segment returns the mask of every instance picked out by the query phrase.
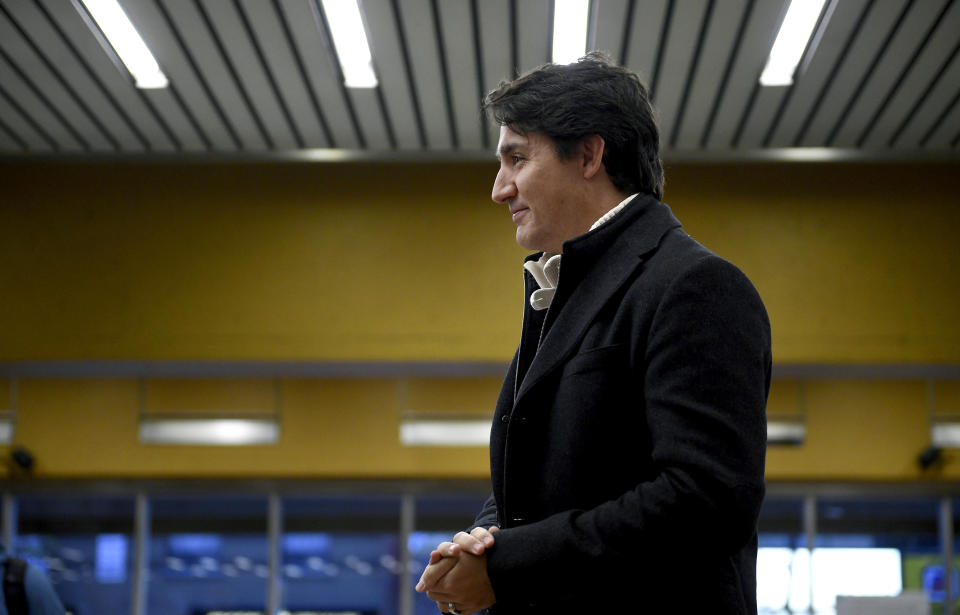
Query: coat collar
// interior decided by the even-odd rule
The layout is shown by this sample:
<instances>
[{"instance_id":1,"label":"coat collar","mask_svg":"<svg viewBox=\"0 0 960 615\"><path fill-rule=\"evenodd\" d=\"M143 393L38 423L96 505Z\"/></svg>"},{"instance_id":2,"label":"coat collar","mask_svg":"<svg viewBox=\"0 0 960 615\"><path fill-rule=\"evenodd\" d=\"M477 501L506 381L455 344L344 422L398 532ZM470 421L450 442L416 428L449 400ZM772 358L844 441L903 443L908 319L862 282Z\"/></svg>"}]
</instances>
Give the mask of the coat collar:
<instances>
[{"instance_id":1,"label":"coat collar","mask_svg":"<svg viewBox=\"0 0 960 615\"><path fill-rule=\"evenodd\" d=\"M576 348L597 314L612 296L643 262L645 255L656 249L665 233L681 225L667 205L648 195L641 194L634 198L619 214L604 225L564 243L560 280L553 301L546 317L547 332L517 392L516 402L542 378L567 360ZM540 253L531 255L528 259L539 259Z\"/></svg>"}]
</instances>

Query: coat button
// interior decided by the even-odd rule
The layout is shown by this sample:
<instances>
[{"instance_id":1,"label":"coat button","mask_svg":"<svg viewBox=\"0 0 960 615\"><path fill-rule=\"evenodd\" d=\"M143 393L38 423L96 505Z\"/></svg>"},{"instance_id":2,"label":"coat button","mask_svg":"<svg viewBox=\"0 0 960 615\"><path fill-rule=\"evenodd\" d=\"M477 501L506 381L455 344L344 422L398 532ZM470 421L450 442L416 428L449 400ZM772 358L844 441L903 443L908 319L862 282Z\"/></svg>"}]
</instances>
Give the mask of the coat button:
<instances>
[{"instance_id":1,"label":"coat button","mask_svg":"<svg viewBox=\"0 0 960 615\"><path fill-rule=\"evenodd\" d=\"M501 422L505 424L510 422L510 416L508 415L504 415L502 416L501 417Z\"/></svg>"},{"instance_id":2,"label":"coat button","mask_svg":"<svg viewBox=\"0 0 960 615\"><path fill-rule=\"evenodd\" d=\"M517 525L521 525L525 522L525 518L519 517L514 517L512 520L512 524Z\"/></svg>"}]
</instances>

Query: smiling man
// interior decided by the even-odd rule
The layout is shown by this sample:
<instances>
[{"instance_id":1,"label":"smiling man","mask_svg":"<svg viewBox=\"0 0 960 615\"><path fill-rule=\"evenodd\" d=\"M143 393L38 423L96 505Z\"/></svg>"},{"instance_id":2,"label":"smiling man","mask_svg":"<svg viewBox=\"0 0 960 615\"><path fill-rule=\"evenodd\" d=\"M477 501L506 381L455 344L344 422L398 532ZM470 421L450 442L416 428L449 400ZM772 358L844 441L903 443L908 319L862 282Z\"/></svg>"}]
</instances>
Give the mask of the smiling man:
<instances>
[{"instance_id":1,"label":"smiling man","mask_svg":"<svg viewBox=\"0 0 960 615\"><path fill-rule=\"evenodd\" d=\"M771 364L769 321L756 290L737 268L688 237L662 199L663 178L658 133L648 95L637 75L594 53L570 65L545 65L489 93L484 103L501 126L493 200L509 207L519 245L536 252L524 262L526 293L520 343L498 399L490 440L492 494L470 530L437 547L417 586L449 614L489 610L498 614L671 613L756 614L756 523L764 492L765 407Z\"/></svg>"}]
</instances>

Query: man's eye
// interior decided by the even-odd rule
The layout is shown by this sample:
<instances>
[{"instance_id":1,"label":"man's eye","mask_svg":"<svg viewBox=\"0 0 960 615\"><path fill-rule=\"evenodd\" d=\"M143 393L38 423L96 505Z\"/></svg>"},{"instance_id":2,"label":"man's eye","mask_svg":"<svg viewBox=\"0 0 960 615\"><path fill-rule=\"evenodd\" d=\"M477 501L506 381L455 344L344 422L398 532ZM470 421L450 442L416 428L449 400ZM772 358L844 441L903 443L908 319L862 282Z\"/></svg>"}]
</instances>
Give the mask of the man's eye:
<instances>
[{"instance_id":1,"label":"man's eye","mask_svg":"<svg viewBox=\"0 0 960 615\"><path fill-rule=\"evenodd\" d=\"M513 155L512 158L514 164L518 164L523 161L523 157L518 155Z\"/></svg>"}]
</instances>

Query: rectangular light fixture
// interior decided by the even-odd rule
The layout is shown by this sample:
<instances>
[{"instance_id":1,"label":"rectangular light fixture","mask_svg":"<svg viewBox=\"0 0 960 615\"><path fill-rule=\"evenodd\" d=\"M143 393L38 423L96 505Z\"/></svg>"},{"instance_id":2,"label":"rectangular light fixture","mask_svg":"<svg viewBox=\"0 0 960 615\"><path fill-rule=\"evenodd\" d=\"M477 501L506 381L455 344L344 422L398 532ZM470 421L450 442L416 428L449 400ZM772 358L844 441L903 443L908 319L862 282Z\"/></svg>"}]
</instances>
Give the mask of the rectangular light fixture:
<instances>
[{"instance_id":1,"label":"rectangular light fixture","mask_svg":"<svg viewBox=\"0 0 960 615\"><path fill-rule=\"evenodd\" d=\"M804 442L806 431L804 422L802 417L786 417L768 418L767 427L767 439L768 445L800 445Z\"/></svg>"},{"instance_id":2,"label":"rectangular light fixture","mask_svg":"<svg viewBox=\"0 0 960 615\"><path fill-rule=\"evenodd\" d=\"M410 446L487 446L489 442L491 423L491 417L486 415L429 415L423 414L404 417L401 422L400 431L400 439L403 445Z\"/></svg>"},{"instance_id":3,"label":"rectangular light fixture","mask_svg":"<svg viewBox=\"0 0 960 615\"><path fill-rule=\"evenodd\" d=\"M931 428L931 436L932 444L939 448L960 448L960 418L956 417L948 419L935 419Z\"/></svg>"},{"instance_id":4,"label":"rectangular light fixture","mask_svg":"<svg viewBox=\"0 0 960 615\"><path fill-rule=\"evenodd\" d=\"M370 48L363 22L358 0L322 0L323 11L328 23L344 78L345 86L352 88L375 88L378 83L373 67Z\"/></svg>"},{"instance_id":5,"label":"rectangular light fixture","mask_svg":"<svg viewBox=\"0 0 960 615\"><path fill-rule=\"evenodd\" d=\"M168 86L168 81L153 55L116 0L80 0L89 14L94 20L114 50L135 80L136 87L143 89L163 88Z\"/></svg>"},{"instance_id":6,"label":"rectangular light fixture","mask_svg":"<svg viewBox=\"0 0 960 615\"><path fill-rule=\"evenodd\" d=\"M589 0L555 0L554 7L554 13L552 47L552 61L556 64L569 64L577 61L586 51L589 10Z\"/></svg>"},{"instance_id":7,"label":"rectangular light fixture","mask_svg":"<svg viewBox=\"0 0 960 615\"><path fill-rule=\"evenodd\" d=\"M277 444L279 437L279 424L275 418L225 417L198 416L194 417L180 416L173 417L161 416L142 416L140 422L140 442L152 444L202 445L222 446L241 445L260 445Z\"/></svg>"},{"instance_id":8,"label":"rectangular light fixture","mask_svg":"<svg viewBox=\"0 0 960 615\"><path fill-rule=\"evenodd\" d=\"M14 417L12 412L0 412L0 445L9 445L13 443L14 427Z\"/></svg>"},{"instance_id":9,"label":"rectangular light fixture","mask_svg":"<svg viewBox=\"0 0 960 615\"><path fill-rule=\"evenodd\" d=\"M760 78L761 86L781 86L793 84L793 76L815 27L826 0L792 0L780 28Z\"/></svg>"}]
</instances>

